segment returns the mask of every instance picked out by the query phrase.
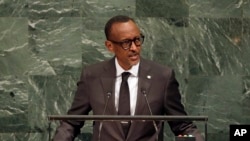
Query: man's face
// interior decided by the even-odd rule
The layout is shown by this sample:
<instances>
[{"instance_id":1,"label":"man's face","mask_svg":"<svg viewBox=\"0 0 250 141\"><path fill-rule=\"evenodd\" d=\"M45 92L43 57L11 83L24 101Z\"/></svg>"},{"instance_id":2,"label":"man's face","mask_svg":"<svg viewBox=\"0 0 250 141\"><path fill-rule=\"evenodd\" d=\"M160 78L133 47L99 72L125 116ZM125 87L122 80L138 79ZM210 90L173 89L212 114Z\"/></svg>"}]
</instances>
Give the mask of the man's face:
<instances>
[{"instance_id":1,"label":"man's face","mask_svg":"<svg viewBox=\"0 0 250 141\"><path fill-rule=\"evenodd\" d=\"M115 43L116 42L121 42L129 40L132 40L140 37L140 31L136 24L132 21L127 21L129 22L117 23L113 24L112 28L111 29L111 33L109 38L110 39L106 41L105 44L109 51L113 52L117 58L119 64L123 69L127 70L131 68L131 67L139 62L140 58L140 56L141 46L136 46L134 42L133 41L129 49L126 50L122 48L121 44Z\"/></svg>"}]
</instances>

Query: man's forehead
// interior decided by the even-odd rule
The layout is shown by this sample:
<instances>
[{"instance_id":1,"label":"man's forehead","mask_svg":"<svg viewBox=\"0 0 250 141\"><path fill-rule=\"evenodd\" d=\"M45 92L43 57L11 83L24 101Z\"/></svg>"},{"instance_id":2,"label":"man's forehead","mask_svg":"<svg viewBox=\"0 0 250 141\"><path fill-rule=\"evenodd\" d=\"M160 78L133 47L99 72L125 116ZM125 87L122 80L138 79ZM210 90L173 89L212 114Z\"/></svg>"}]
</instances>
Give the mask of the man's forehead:
<instances>
[{"instance_id":1,"label":"man's forehead","mask_svg":"<svg viewBox=\"0 0 250 141\"><path fill-rule=\"evenodd\" d=\"M129 22L117 23L116 23L112 25L110 33L114 35L119 34L125 34L138 32L139 35L140 33L140 31L138 27L134 22L130 21Z\"/></svg>"}]
</instances>

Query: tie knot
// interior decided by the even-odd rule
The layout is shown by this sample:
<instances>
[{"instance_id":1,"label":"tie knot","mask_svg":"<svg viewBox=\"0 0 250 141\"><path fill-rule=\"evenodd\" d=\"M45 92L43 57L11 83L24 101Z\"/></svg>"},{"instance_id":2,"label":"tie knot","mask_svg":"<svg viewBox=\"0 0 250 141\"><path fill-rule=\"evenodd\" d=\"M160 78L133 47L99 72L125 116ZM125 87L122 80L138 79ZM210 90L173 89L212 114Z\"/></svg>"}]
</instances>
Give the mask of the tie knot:
<instances>
[{"instance_id":1,"label":"tie knot","mask_svg":"<svg viewBox=\"0 0 250 141\"><path fill-rule=\"evenodd\" d=\"M129 72L123 72L122 75L122 81L127 81L127 80L131 73Z\"/></svg>"}]
</instances>

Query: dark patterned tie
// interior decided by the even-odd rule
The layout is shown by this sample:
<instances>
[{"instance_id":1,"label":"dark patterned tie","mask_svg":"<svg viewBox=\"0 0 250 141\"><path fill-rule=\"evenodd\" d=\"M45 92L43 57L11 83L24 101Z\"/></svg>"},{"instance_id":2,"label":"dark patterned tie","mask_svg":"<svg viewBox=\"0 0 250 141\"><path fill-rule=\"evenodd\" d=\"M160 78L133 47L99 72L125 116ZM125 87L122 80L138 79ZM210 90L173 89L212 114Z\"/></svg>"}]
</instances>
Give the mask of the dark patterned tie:
<instances>
[{"instance_id":1,"label":"dark patterned tie","mask_svg":"<svg viewBox=\"0 0 250 141\"><path fill-rule=\"evenodd\" d=\"M119 102L118 113L120 115L130 115L130 99L129 88L127 80L130 75L130 73L128 72L123 72L122 75L122 80L120 88ZM125 136L127 136L129 128L131 124L131 122L129 121L124 121L124 122L122 121L121 123Z\"/></svg>"}]
</instances>

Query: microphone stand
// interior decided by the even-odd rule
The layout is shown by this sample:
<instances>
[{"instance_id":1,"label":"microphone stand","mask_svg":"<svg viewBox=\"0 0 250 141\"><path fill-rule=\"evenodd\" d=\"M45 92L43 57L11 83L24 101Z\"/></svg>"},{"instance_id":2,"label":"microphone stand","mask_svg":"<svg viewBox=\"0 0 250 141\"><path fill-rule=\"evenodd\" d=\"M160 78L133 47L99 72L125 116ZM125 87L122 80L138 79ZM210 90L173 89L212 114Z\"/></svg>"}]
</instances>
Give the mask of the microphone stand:
<instances>
[{"instance_id":1,"label":"microphone stand","mask_svg":"<svg viewBox=\"0 0 250 141\"><path fill-rule=\"evenodd\" d=\"M151 116L153 115L152 112L151 108L150 107L149 102L147 97L146 92L145 90L142 90L142 92L145 98L147 105L148 108ZM152 121L156 132L157 137L156 135L156 141L158 141L159 130L156 124L155 120ZM162 122L161 120L160 125Z\"/></svg>"},{"instance_id":2,"label":"microphone stand","mask_svg":"<svg viewBox=\"0 0 250 141\"><path fill-rule=\"evenodd\" d=\"M102 114L103 116L105 114L108 102L111 95L111 94L109 91L107 94L107 99L105 105L104 110ZM99 131L98 136L98 141L100 141L102 128L103 125L103 121L100 121Z\"/></svg>"}]
</instances>

